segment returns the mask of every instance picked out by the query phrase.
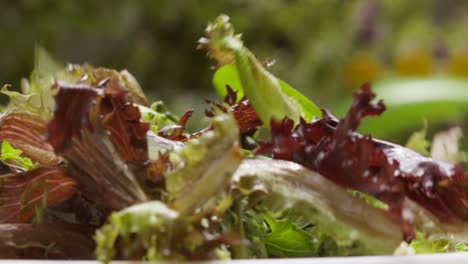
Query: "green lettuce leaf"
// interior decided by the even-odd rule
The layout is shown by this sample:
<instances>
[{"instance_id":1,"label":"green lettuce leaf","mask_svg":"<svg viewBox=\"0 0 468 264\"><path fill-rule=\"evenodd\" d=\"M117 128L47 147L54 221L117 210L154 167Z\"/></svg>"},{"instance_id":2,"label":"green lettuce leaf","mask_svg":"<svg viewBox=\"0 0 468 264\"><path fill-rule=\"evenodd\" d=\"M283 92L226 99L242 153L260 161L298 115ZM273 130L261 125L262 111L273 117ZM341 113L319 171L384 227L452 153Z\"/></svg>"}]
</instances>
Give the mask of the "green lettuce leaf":
<instances>
[{"instance_id":1,"label":"green lettuce leaf","mask_svg":"<svg viewBox=\"0 0 468 264\"><path fill-rule=\"evenodd\" d=\"M235 236L227 234L213 233L206 228L212 224L206 217L200 225L200 219L196 217L185 217L165 204L159 201L152 201L131 206L121 211L112 213L108 218L108 222L97 231L94 237L97 245L96 252L97 259L106 263L117 257L128 260L140 260L153 261L164 260L179 261L193 259L194 255L201 259L223 259L230 258L225 246L237 242Z\"/></svg>"},{"instance_id":2,"label":"green lettuce leaf","mask_svg":"<svg viewBox=\"0 0 468 264\"><path fill-rule=\"evenodd\" d=\"M427 122L425 122L424 125L423 129L420 130L413 133L408 140L405 146L406 147L422 155L426 156L426 157L430 155L429 151L430 143L426 138L427 136Z\"/></svg>"},{"instance_id":3,"label":"green lettuce leaf","mask_svg":"<svg viewBox=\"0 0 468 264\"><path fill-rule=\"evenodd\" d=\"M321 110L313 103L293 88L270 73L265 68L257 59L243 44L240 34L235 34L233 26L229 22L229 18L225 15L221 15L213 22L209 24L206 30L206 38L199 39L200 47L208 49L208 55L216 60L220 66L225 65L218 70L214 76L213 82L220 95L224 95L225 86L229 85L235 90L239 91L239 99L244 95L249 99L263 122L268 126L271 118L280 119L287 116L298 122L301 116L307 121L311 121L313 117L321 117Z\"/></svg>"},{"instance_id":4,"label":"green lettuce leaf","mask_svg":"<svg viewBox=\"0 0 468 264\"><path fill-rule=\"evenodd\" d=\"M354 197L349 191L336 185L320 175L295 163L279 160L257 159L250 159L243 161L233 178L234 189L246 197L255 209L287 216L296 223L300 216L302 221L315 227L311 237L317 240L312 249L306 250L310 244L305 243L305 234L288 224L284 230L273 237L276 244L280 246L278 250L273 253L282 256L294 256L293 249L300 249L297 254L324 255L367 255L392 254L401 242L400 227L388 219L386 215L386 211L369 204L363 199ZM290 235L297 238L301 237L300 244L289 244L291 241L282 241ZM374 219L369 222L365 219ZM287 234L282 236L281 232Z\"/></svg>"},{"instance_id":5,"label":"green lettuce leaf","mask_svg":"<svg viewBox=\"0 0 468 264\"><path fill-rule=\"evenodd\" d=\"M2 162L8 163L12 163L26 170L34 169L35 165L30 158L24 157L21 156L22 152L21 150L13 148L7 141L3 141L1 144L1 154L0 158Z\"/></svg>"},{"instance_id":6,"label":"green lettuce leaf","mask_svg":"<svg viewBox=\"0 0 468 264\"><path fill-rule=\"evenodd\" d=\"M192 212L214 198L219 193L226 189L233 174L243 159L243 155L238 142L239 136L239 131L234 117L229 113L222 113L221 111L211 119L214 129L205 133L201 136L187 141L182 149L171 152L170 160L178 167L166 176L166 188L173 206L182 214L186 214Z\"/></svg>"},{"instance_id":7,"label":"green lettuce leaf","mask_svg":"<svg viewBox=\"0 0 468 264\"><path fill-rule=\"evenodd\" d=\"M349 190L349 191L353 196L364 200L368 204L374 206L374 207L386 210L388 209L388 205L380 200L371 195L361 192L354 190Z\"/></svg>"},{"instance_id":8,"label":"green lettuce leaf","mask_svg":"<svg viewBox=\"0 0 468 264\"><path fill-rule=\"evenodd\" d=\"M137 105L140 111L141 115L141 120L150 124L151 124L151 128L153 132L157 133L159 129L163 127L168 125L172 125L176 124L179 118L167 110L167 109L163 102L157 101L150 106L152 107L146 107L142 105Z\"/></svg>"},{"instance_id":9,"label":"green lettuce leaf","mask_svg":"<svg viewBox=\"0 0 468 264\"><path fill-rule=\"evenodd\" d=\"M316 254L314 238L311 234L298 227L289 219L277 220L266 214L265 219L272 232L266 236L264 241L269 255L276 257L306 257L315 256Z\"/></svg>"},{"instance_id":10,"label":"green lettuce leaf","mask_svg":"<svg viewBox=\"0 0 468 264\"><path fill-rule=\"evenodd\" d=\"M29 81L24 79L22 82L22 94L27 95L31 95L31 103L39 110L48 116L50 115L55 104L53 96L53 92L52 88L56 78L61 74L62 80L66 72L65 65L62 65L55 60L42 46L36 46L35 53L34 69L31 74Z\"/></svg>"},{"instance_id":11,"label":"green lettuce leaf","mask_svg":"<svg viewBox=\"0 0 468 264\"><path fill-rule=\"evenodd\" d=\"M430 239L426 238L424 234L419 231L416 235L416 239L411 242L409 246L414 250L416 254L427 254L436 253L457 252L468 252L468 244L446 240L440 239Z\"/></svg>"},{"instance_id":12,"label":"green lettuce leaf","mask_svg":"<svg viewBox=\"0 0 468 264\"><path fill-rule=\"evenodd\" d=\"M178 221L179 213L170 209L164 204L158 201L139 204L129 207L121 211L112 213L109 218L108 223L101 227L95 234L95 239L97 246L95 254L98 260L107 263L114 258L117 253L121 255L126 259L135 259L158 260L163 259L163 248L173 239L173 234L177 234L180 230L184 230L189 227ZM170 254L176 254L174 251Z\"/></svg>"}]
</instances>

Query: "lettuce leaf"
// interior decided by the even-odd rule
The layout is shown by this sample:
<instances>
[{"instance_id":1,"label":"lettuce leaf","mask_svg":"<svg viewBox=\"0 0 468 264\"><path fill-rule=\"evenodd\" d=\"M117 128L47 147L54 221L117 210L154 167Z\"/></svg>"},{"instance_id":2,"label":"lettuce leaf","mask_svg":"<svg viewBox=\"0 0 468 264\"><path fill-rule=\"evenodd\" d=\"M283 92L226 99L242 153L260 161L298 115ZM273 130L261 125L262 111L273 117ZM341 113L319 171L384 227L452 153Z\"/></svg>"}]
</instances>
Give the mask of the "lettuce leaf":
<instances>
[{"instance_id":1,"label":"lettuce leaf","mask_svg":"<svg viewBox=\"0 0 468 264\"><path fill-rule=\"evenodd\" d=\"M416 254L432 254L436 253L457 252L468 252L468 244L460 242L456 242L448 240L438 239L431 239L426 237L423 233L420 232L416 234L416 238L408 245L414 250Z\"/></svg>"},{"instance_id":2,"label":"lettuce leaf","mask_svg":"<svg viewBox=\"0 0 468 264\"><path fill-rule=\"evenodd\" d=\"M271 231L265 238L264 242L269 255L273 257L308 257L316 255L315 245L313 236L293 223L291 219L285 219L277 220L266 214L265 219Z\"/></svg>"},{"instance_id":3,"label":"lettuce leaf","mask_svg":"<svg viewBox=\"0 0 468 264\"><path fill-rule=\"evenodd\" d=\"M97 245L96 252L97 259L105 263L115 258L119 259L156 261L163 260L179 261L194 258L195 256L199 259L215 259L223 256L219 252L221 246L236 243L237 239L234 235L215 234L198 224L192 218L183 217L176 211L168 207L160 201L152 201L131 206L121 211L112 213L109 218L107 223L96 232L95 239ZM209 224L209 220L204 221Z\"/></svg>"},{"instance_id":4,"label":"lettuce leaf","mask_svg":"<svg viewBox=\"0 0 468 264\"><path fill-rule=\"evenodd\" d=\"M42 165L49 166L54 166L59 163L59 158L55 155L53 147L45 140L47 128L47 121L39 115L30 112L13 110L9 110L0 117L0 141L6 141L14 148L21 151L23 156L28 158Z\"/></svg>"},{"instance_id":5,"label":"lettuce leaf","mask_svg":"<svg viewBox=\"0 0 468 264\"><path fill-rule=\"evenodd\" d=\"M176 234L188 227L178 221L179 213L170 209L164 204L158 201L154 201L129 207L119 212L112 213L109 217L108 223L101 227L95 234L95 240L97 245L96 254L98 260L107 263L117 255L121 255L125 259L135 259L159 260L163 258L162 252L167 243L170 242L174 233ZM117 243L118 238L121 242ZM176 253L170 252L171 255Z\"/></svg>"},{"instance_id":6,"label":"lettuce leaf","mask_svg":"<svg viewBox=\"0 0 468 264\"><path fill-rule=\"evenodd\" d=\"M424 128L420 130L413 133L408 140L405 146L405 147L410 149L426 157L430 155L429 150L431 143L426 139L427 135L427 123L425 122Z\"/></svg>"},{"instance_id":7,"label":"lettuce leaf","mask_svg":"<svg viewBox=\"0 0 468 264\"><path fill-rule=\"evenodd\" d=\"M171 153L171 159L177 167L175 170L165 176L166 182L166 189L169 195L172 204L180 213L185 215L194 211L199 207L203 207L205 203L227 188L232 175L239 165L243 158L242 152L239 145L239 130L232 114L220 111L211 119L214 129L203 134L199 137L187 141L184 146L180 151ZM192 187L197 185L197 189Z\"/></svg>"},{"instance_id":8,"label":"lettuce leaf","mask_svg":"<svg viewBox=\"0 0 468 264\"><path fill-rule=\"evenodd\" d=\"M58 204L68 199L78 191L76 182L65 174L60 170L56 168L51 168L41 167L39 168L15 174L7 174L0 176L0 223L27 223L34 217L40 217L42 211L45 207Z\"/></svg>"},{"instance_id":9,"label":"lettuce leaf","mask_svg":"<svg viewBox=\"0 0 468 264\"><path fill-rule=\"evenodd\" d=\"M128 91L111 84L105 89L93 87L87 85L57 82L59 90L55 98L57 106L52 119L48 126L49 141L57 153L61 154L68 162L67 171L81 186L83 193L90 199L102 205L112 209L117 210L148 199L148 195L145 191L145 173L141 173L144 169L149 159L148 154L146 133L149 129L149 124L140 121L140 113L137 107L132 104L126 96Z\"/></svg>"},{"instance_id":10,"label":"lettuce leaf","mask_svg":"<svg viewBox=\"0 0 468 264\"><path fill-rule=\"evenodd\" d=\"M23 151L13 148L7 141L3 141L1 144L1 154L0 158L2 162L8 163L12 161L17 164L22 168L26 170L30 170L34 167L34 163L29 158L21 156L22 152Z\"/></svg>"},{"instance_id":11,"label":"lettuce leaf","mask_svg":"<svg viewBox=\"0 0 468 264\"><path fill-rule=\"evenodd\" d=\"M150 124L151 124L151 128L154 133L157 133L162 127L170 125L174 125L179 118L167 110L163 102L158 101L153 103L150 108L146 107L142 105L137 105L141 114L141 120Z\"/></svg>"},{"instance_id":12,"label":"lettuce leaf","mask_svg":"<svg viewBox=\"0 0 468 264\"><path fill-rule=\"evenodd\" d=\"M324 248L328 247L333 248L336 254L364 255L385 254L391 254L398 246L401 241L399 226L388 219L386 211L369 205L363 200L354 197L345 189L336 185L319 174L309 170L295 163L279 160L257 159L244 160L233 178L235 189L250 200L249 204L259 205L259 210L266 210L277 213L287 212L292 215L299 216L307 222L319 227L318 236L325 235L332 239L325 239L321 247ZM327 254L320 250L318 254ZM373 219L371 222L366 219Z\"/></svg>"},{"instance_id":13,"label":"lettuce leaf","mask_svg":"<svg viewBox=\"0 0 468 264\"><path fill-rule=\"evenodd\" d=\"M221 67L215 75L213 81L216 88L220 95L224 95L222 91L227 84L239 92L239 99L243 94L249 99L263 122L268 126L269 122L272 118L277 119L281 119L287 116L299 123L300 116L310 122L313 117L321 117L321 110L313 103L293 88L270 73L244 45L241 39L241 34L236 34L233 27L229 22L229 17L223 14L208 25L205 32L206 37L199 40L199 48L208 49L208 56L215 59Z\"/></svg>"}]
</instances>

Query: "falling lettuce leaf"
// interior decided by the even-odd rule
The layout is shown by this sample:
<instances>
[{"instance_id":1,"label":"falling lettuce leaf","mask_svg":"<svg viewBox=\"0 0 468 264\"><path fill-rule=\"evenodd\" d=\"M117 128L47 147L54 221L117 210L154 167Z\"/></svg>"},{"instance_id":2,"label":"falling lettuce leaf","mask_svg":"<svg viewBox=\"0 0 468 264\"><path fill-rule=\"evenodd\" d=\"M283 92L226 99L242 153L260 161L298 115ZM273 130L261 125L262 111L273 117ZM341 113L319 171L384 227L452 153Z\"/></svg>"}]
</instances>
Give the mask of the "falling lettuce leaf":
<instances>
[{"instance_id":1,"label":"falling lettuce leaf","mask_svg":"<svg viewBox=\"0 0 468 264\"><path fill-rule=\"evenodd\" d=\"M229 21L229 16L222 15L209 24L205 31L206 37L199 40L199 48L208 50L208 56L216 60L221 67L215 75L213 81L218 92L223 96L223 90L227 84L234 89L239 91L240 95L245 95L251 102L264 124L268 125L271 118L281 119L287 116L297 122L301 116L310 122L313 117L321 117L321 112L318 107L301 94L284 82L280 80L266 70L253 54L243 45L240 34L236 34L232 25Z\"/></svg>"}]
</instances>

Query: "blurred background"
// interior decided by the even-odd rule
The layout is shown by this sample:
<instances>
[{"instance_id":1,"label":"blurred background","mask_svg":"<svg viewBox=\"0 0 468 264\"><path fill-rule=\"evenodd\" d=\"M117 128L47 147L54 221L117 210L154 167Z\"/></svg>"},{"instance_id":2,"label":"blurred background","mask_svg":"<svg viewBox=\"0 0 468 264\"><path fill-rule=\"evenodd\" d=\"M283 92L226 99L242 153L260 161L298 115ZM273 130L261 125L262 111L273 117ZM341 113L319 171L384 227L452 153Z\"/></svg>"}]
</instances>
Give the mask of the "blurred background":
<instances>
[{"instance_id":1,"label":"blurred background","mask_svg":"<svg viewBox=\"0 0 468 264\"><path fill-rule=\"evenodd\" d=\"M399 98L411 98L402 86L406 81L437 80L440 84L422 83L434 95L418 101L420 105L426 105L423 116L417 115L400 128L394 124L409 112L406 108L373 127L382 130L381 137L390 137L396 131L402 131L396 141L405 139L409 132L423 127L423 120L428 120L429 127L434 130L455 124L462 125L466 131L468 86L465 81L468 76L468 0L385 0L381 1L313 0L217 0L213 1L191 0L92 0L70 1L35 0L0 0L0 85L7 83L19 88L19 78L28 76L33 66L34 45L38 42L60 61L78 63L88 62L97 66L129 70L137 79L152 99L163 100L178 114L191 107L202 108L203 99L215 97L211 82L213 61L206 58L204 53L195 49L197 40L201 36L207 23L221 13L229 14L237 31L242 33L245 44L261 59L272 59L276 61L271 71L301 91L318 104L330 108L338 113L343 112L352 91L366 81L373 83L381 94L390 96L389 106L401 107ZM427 100L435 102L439 112L427 112L434 108L425 104ZM451 95L441 98L440 94L446 91L447 87L455 87ZM391 93L395 86L401 87L398 94ZM393 130L386 127L390 122Z\"/></svg>"}]
</instances>

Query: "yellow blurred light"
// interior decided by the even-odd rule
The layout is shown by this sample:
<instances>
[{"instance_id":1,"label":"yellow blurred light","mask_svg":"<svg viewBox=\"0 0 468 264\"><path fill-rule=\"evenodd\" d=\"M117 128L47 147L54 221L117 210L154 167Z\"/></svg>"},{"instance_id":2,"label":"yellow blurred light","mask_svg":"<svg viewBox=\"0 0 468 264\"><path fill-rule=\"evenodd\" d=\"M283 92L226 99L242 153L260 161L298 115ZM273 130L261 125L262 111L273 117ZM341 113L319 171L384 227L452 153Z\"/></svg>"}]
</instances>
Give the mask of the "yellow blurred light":
<instances>
[{"instance_id":1,"label":"yellow blurred light","mask_svg":"<svg viewBox=\"0 0 468 264\"><path fill-rule=\"evenodd\" d=\"M372 54L364 53L357 53L359 54L354 54L346 65L344 70L345 80L347 87L354 89L359 88L363 83L368 82L373 82L377 80L379 76L381 71L381 67L379 62Z\"/></svg>"},{"instance_id":2,"label":"yellow blurred light","mask_svg":"<svg viewBox=\"0 0 468 264\"><path fill-rule=\"evenodd\" d=\"M400 75L407 76L424 75L422 76L430 75L433 70L433 59L430 53L423 50L416 50L412 49L414 50L407 51L397 55L395 59L395 71Z\"/></svg>"},{"instance_id":3,"label":"yellow blurred light","mask_svg":"<svg viewBox=\"0 0 468 264\"><path fill-rule=\"evenodd\" d=\"M448 64L448 72L454 75L464 77L468 77L468 49L456 52L449 57Z\"/></svg>"}]
</instances>

